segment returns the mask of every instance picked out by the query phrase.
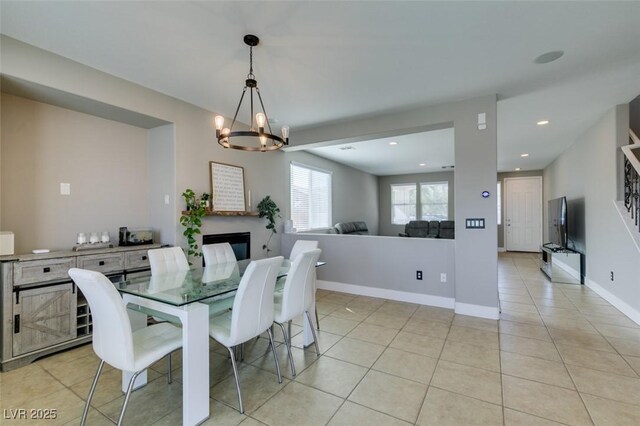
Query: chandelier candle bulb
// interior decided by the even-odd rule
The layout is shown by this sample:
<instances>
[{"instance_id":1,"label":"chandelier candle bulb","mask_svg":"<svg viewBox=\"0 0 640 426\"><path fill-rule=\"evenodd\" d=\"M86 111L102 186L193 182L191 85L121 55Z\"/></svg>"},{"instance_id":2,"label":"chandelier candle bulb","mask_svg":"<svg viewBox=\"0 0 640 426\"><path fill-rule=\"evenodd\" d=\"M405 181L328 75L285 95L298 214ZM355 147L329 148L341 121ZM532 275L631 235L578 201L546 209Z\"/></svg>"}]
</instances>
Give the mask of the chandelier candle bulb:
<instances>
[{"instance_id":1,"label":"chandelier candle bulb","mask_svg":"<svg viewBox=\"0 0 640 426\"><path fill-rule=\"evenodd\" d=\"M264 127L266 120L266 118L264 114L262 113L257 113L256 116L256 121L258 125L259 131L261 133L265 132L264 131ZM266 138L264 143L263 141L263 146L266 142ZM261 140L262 142L262 137Z\"/></svg>"}]
</instances>

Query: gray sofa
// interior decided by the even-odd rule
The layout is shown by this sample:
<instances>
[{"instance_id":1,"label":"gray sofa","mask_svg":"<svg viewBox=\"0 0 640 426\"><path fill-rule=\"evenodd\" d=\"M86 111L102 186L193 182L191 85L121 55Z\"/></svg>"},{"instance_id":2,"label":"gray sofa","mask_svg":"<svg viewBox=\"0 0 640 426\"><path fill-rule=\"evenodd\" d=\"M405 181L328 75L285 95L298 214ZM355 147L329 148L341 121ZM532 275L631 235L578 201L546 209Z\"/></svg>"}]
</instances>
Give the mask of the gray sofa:
<instances>
[{"instance_id":1,"label":"gray sofa","mask_svg":"<svg viewBox=\"0 0 640 426\"><path fill-rule=\"evenodd\" d=\"M369 235L369 232L366 223L362 221L357 221L353 222L336 223L334 226L335 233L339 234L352 235Z\"/></svg>"},{"instance_id":2,"label":"gray sofa","mask_svg":"<svg viewBox=\"0 0 640 426\"><path fill-rule=\"evenodd\" d=\"M447 220L445 221L424 221L420 220L418 221L411 221L405 225L405 232L399 234L399 236L421 238L430 238L455 239L455 222Z\"/></svg>"}]
</instances>

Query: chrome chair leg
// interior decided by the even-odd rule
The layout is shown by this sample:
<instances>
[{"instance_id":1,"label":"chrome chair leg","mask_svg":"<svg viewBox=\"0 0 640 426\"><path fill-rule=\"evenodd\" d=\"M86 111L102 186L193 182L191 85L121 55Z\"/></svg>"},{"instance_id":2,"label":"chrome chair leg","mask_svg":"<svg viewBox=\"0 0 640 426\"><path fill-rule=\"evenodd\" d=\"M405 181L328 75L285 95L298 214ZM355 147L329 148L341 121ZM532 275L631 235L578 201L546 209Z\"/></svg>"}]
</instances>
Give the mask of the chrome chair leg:
<instances>
[{"instance_id":1,"label":"chrome chair leg","mask_svg":"<svg viewBox=\"0 0 640 426\"><path fill-rule=\"evenodd\" d=\"M319 321L318 314L317 306L314 305L315 310L316 326L318 331L320 331Z\"/></svg>"},{"instance_id":2,"label":"chrome chair leg","mask_svg":"<svg viewBox=\"0 0 640 426\"><path fill-rule=\"evenodd\" d=\"M97 385L98 380L103 368L105 361L101 360L92 384L90 390L89 394L87 398L80 423L80 426L84 426L87 418L90 405L93 395Z\"/></svg>"},{"instance_id":3,"label":"chrome chair leg","mask_svg":"<svg viewBox=\"0 0 640 426\"><path fill-rule=\"evenodd\" d=\"M168 359L168 384L171 384L172 382L172 354L170 353L167 355Z\"/></svg>"},{"instance_id":4,"label":"chrome chair leg","mask_svg":"<svg viewBox=\"0 0 640 426\"><path fill-rule=\"evenodd\" d=\"M235 352L233 348L230 347L226 349L230 352L230 356L232 363L236 385L239 404L239 410L240 414L244 414L244 410L243 405L241 393L239 381L239 377L238 372Z\"/></svg>"},{"instance_id":5,"label":"chrome chair leg","mask_svg":"<svg viewBox=\"0 0 640 426\"><path fill-rule=\"evenodd\" d=\"M268 333L273 354L276 367L278 382L278 383L282 383L282 379L279 364L275 345L271 329L270 327L267 331Z\"/></svg>"},{"instance_id":6,"label":"chrome chair leg","mask_svg":"<svg viewBox=\"0 0 640 426\"><path fill-rule=\"evenodd\" d=\"M125 412L129 402L130 397L133 387L134 383L138 376L143 370L138 372L134 373L130 380L126 393L124 401L118 421L117 426L121 426L124 419Z\"/></svg>"},{"instance_id":7,"label":"chrome chair leg","mask_svg":"<svg viewBox=\"0 0 640 426\"><path fill-rule=\"evenodd\" d=\"M311 330L314 339L315 349L316 347L317 356L320 356L320 353L318 341L316 331L308 311L304 311Z\"/></svg>"},{"instance_id":8,"label":"chrome chair leg","mask_svg":"<svg viewBox=\"0 0 640 426\"><path fill-rule=\"evenodd\" d=\"M291 335L285 332L285 328L283 324L277 323L280 327L282 330L283 335L288 354L288 357L291 370L293 376L296 376L296 372L292 355L291 348Z\"/></svg>"},{"instance_id":9,"label":"chrome chair leg","mask_svg":"<svg viewBox=\"0 0 640 426\"><path fill-rule=\"evenodd\" d=\"M292 334L292 320L289 320L288 323L288 333L289 339L291 338Z\"/></svg>"}]
</instances>

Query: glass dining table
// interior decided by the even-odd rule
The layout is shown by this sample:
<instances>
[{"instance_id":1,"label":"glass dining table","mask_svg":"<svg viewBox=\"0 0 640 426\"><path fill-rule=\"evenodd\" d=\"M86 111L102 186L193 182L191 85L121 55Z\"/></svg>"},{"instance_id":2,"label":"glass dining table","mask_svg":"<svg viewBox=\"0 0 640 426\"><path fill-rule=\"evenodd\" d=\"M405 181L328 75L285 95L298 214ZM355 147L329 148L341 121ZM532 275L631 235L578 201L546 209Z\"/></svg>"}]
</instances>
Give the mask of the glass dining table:
<instances>
[{"instance_id":1,"label":"glass dining table","mask_svg":"<svg viewBox=\"0 0 640 426\"><path fill-rule=\"evenodd\" d=\"M209 418L209 318L211 306L215 306L217 301L224 299L230 303L250 260L235 261L204 267L196 267L189 270L171 274L141 277L117 283L116 287L122 295L124 303L127 304L133 331L147 326L148 311L169 315L182 322L183 338L182 360L183 364L183 425L196 425ZM313 343L313 336L305 321L303 345L307 346ZM292 263L285 259L277 278L286 276ZM137 377L134 388L138 388L146 384L147 379L145 371ZM123 391L131 376L133 372L123 372ZM315 266L322 266L326 262L318 262Z\"/></svg>"}]
</instances>

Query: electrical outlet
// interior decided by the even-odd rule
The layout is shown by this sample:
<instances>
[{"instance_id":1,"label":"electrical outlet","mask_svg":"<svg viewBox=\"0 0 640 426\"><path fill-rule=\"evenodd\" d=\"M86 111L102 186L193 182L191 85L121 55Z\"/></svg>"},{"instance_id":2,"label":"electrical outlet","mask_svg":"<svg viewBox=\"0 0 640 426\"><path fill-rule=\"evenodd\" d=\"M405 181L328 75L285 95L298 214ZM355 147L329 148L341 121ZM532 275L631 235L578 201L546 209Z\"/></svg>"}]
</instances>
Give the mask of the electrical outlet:
<instances>
[{"instance_id":1,"label":"electrical outlet","mask_svg":"<svg viewBox=\"0 0 640 426\"><path fill-rule=\"evenodd\" d=\"M441 273L440 275L440 279L441 283L443 283L447 282L447 274L445 273Z\"/></svg>"},{"instance_id":2,"label":"electrical outlet","mask_svg":"<svg viewBox=\"0 0 640 426\"><path fill-rule=\"evenodd\" d=\"M610 279L613 283L614 279L614 272L612 271L610 271Z\"/></svg>"},{"instance_id":3,"label":"electrical outlet","mask_svg":"<svg viewBox=\"0 0 640 426\"><path fill-rule=\"evenodd\" d=\"M422 275L422 271L418 271L420 270L416 271L416 278L417 280L421 280L423 279Z\"/></svg>"}]
</instances>

